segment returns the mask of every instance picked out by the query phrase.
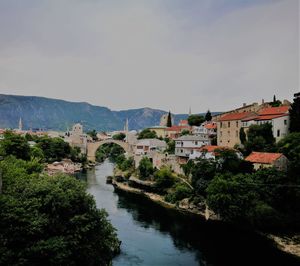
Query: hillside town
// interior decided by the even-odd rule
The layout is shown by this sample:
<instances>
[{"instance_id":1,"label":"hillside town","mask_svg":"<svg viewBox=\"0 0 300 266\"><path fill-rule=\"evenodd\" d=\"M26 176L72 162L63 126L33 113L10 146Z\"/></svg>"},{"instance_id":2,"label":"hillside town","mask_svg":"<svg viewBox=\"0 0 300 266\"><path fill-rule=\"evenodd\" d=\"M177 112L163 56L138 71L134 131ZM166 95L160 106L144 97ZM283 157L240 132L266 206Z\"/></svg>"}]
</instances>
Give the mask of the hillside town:
<instances>
[{"instance_id":1,"label":"hillside town","mask_svg":"<svg viewBox=\"0 0 300 266\"><path fill-rule=\"evenodd\" d=\"M39 137L47 136L51 138L60 138L74 147L79 148L82 154L88 155L88 148L90 143L108 141L118 135L123 134L125 138L121 140L127 142L130 147L130 152L127 156L133 156L135 164L138 167L140 160L144 157L149 158L155 168L159 169L163 166L168 165L176 174L184 174L182 166L190 160L194 160L198 158L215 158L216 151L223 149L229 149L235 151L238 156L242 159L243 155L238 149L243 147L241 136L241 132L246 135L251 125L260 125L268 123L272 125L272 133L276 143L289 134L290 119L289 112L291 104L288 100L278 101L275 96L272 102L266 102L247 104L245 103L240 107L212 116L209 111L204 119L199 123L187 120L190 117L198 117L190 112L186 120L181 120L178 125L174 125L174 119L170 112L161 117L160 124L144 129L156 133L154 138L145 137L139 138L139 133L143 131L129 130L129 125L130 117L126 122L123 130L108 132L95 132L94 137L84 131L84 126L79 123L73 124L72 129L65 132L51 131L46 132L41 130L34 131L30 130L23 130L22 122L22 118L20 118L17 129L12 130L16 134L25 136L26 134ZM274 167L278 169L283 170L287 168L288 160L283 154L277 153L254 151L244 159L254 164L256 169L264 167ZM81 169L78 166L67 160L63 162L56 162L48 166L49 172L61 171L67 173L72 173ZM0 139L2 139L6 129L0 129ZM168 150L168 142L174 146L173 148ZM32 146L36 144L34 141L27 142ZM299 93L294 95L296 100L300 97Z\"/></svg>"}]
</instances>

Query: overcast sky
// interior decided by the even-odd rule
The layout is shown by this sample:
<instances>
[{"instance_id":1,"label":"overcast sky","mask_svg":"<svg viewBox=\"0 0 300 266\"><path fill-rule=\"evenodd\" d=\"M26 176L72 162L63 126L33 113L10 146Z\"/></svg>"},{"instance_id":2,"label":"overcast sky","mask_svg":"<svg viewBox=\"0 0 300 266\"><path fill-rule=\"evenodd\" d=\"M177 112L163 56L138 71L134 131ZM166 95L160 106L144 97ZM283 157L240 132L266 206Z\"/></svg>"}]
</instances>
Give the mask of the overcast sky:
<instances>
[{"instance_id":1,"label":"overcast sky","mask_svg":"<svg viewBox=\"0 0 300 266\"><path fill-rule=\"evenodd\" d=\"M293 93L299 90L299 0L118 0L0 0L0 93L51 97L73 101L84 101L116 110L143 107L159 108L177 113L188 112L190 105L193 112L211 111L223 111L239 106L244 102L251 103L262 99L271 100L274 94L279 98L292 99Z\"/></svg>"}]
</instances>

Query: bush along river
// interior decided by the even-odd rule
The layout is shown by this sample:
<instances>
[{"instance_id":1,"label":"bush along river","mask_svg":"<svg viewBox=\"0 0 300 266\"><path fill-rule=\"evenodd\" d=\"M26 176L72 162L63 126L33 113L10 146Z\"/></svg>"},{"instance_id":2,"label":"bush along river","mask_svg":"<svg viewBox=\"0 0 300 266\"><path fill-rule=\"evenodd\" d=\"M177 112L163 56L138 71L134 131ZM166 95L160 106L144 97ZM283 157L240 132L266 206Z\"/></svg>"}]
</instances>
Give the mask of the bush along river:
<instances>
[{"instance_id":1,"label":"bush along river","mask_svg":"<svg viewBox=\"0 0 300 266\"><path fill-rule=\"evenodd\" d=\"M106 177L112 175L114 165L107 160L102 164L80 174L80 178L87 181L88 192L94 196L98 207L106 209L113 226L117 229L118 237L122 242L120 255L114 258L113 265L119 266L134 265L160 266L177 265L189 266L200 265L300 265L298 258L285 253L274 247L271 241L253 232L237 228L220 222L206 221L198 216L182 214L175 210L165 208L142 196L124 192L114 192L113 186L106 183Z\"/></svg>"}]
</instances>

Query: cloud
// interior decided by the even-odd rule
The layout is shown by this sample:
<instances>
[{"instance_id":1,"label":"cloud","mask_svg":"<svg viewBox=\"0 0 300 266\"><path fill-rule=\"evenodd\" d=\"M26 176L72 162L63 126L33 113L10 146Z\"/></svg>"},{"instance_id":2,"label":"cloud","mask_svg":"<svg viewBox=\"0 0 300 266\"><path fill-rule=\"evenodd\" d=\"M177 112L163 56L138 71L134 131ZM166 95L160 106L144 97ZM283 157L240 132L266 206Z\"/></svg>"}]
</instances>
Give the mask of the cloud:
<instances>
[{"instance_id":1,"label":"cloud","mask_svg":"<svg viewBox=\"0 0 300 266\"><path fill-rule=\"evenodd\" d=\"M230 6L227 1L185 1L184 7L181 1L28 1L12 1L0 2L0 92L13 94L38 95L77 101L85 101L117 109L133 108L146 106L179 112L187 112L190 105L194 111L225 110L238 106L243 102L254 102L262 99L271 100L274 93L280 98L291 98L293 93L299 89L299 6L297 0L281 1L232 1Z\"/></svg>"}]
</instances>

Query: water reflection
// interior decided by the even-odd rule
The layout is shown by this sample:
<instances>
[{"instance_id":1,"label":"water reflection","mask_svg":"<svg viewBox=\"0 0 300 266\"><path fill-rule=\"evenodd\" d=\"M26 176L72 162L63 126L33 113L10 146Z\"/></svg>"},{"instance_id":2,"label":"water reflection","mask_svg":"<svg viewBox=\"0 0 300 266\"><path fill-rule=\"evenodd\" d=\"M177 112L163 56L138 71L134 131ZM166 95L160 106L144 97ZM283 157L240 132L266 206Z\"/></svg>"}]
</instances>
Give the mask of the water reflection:
<instances>
[{"instance_id":1,"label":"water reflection","mask_svg":"<svg viewBox=\"0 0 300 266\"><path fill-rule=\"evenodd\" d=\"M140 196L124 193L115 193L111 185L107 185L105 177L112 174L113 164L106 162L94 170L88 171L85 175L81 175L81 178L86 178L88 185L88 191L95 197L98 207L106 209L113 224L118 230L118 235L122 242L122 251L120 255L114 259L114 265L300 265L298 260L293 257L281 252L273 247L268 241L258 235L251 232L243 231L230 226L219 223L207 222L198 217L186 215L182 215L173 210L168 210Z\"/></svg>"}]
</instances>

